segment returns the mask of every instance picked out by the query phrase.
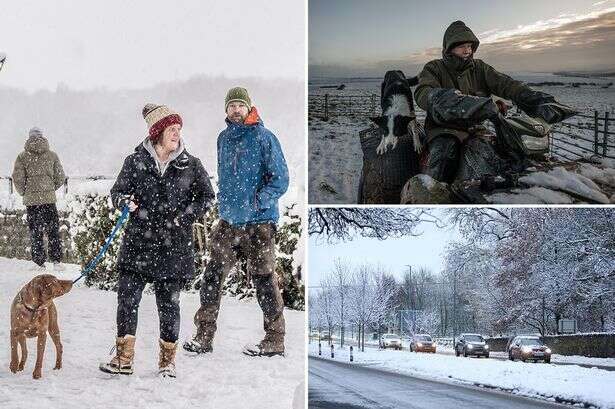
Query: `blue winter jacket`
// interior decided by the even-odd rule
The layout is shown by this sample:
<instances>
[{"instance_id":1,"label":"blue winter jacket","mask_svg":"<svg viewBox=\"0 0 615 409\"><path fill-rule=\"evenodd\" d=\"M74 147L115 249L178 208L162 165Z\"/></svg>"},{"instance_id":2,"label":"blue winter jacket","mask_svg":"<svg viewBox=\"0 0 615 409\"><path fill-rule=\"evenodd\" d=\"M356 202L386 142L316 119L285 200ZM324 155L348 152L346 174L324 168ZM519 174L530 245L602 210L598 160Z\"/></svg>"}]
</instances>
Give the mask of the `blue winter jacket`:
<instances>
[{"instance_id":1,"label":"blue winter jacket","mask_svg":"<svg viewBox=\"0 0 615 409\"><path fill-rule=\"evenodd\" d=\"M277 222L279 218L278 199L286 192L289 182L288 168L278 140L274 134L265 128L257 113L253 107L244 123L235 123L226 119L227 128L220 133L217 142L219 191L218 196L220 217L232 225L238 225L267 222Z\"/></svg>"}]
</instances>

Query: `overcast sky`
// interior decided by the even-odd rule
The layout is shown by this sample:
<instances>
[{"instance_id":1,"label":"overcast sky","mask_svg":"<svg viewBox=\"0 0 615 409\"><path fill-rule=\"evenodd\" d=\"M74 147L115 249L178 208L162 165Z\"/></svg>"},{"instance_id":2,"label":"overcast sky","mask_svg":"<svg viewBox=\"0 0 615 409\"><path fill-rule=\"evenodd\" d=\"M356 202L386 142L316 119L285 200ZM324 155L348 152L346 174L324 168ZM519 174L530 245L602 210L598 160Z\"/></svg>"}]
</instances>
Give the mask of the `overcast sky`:
<instances>
[{"instance_id":1,"label":"overcast sky","mask_svg":"<svg viewBox=\"0 0 615 409\"><path fill-rule=\"evenodd\" d=\"M462 240L457 230L449 228L438 228L430 223L422 223L417 230L423 232L421 236L382 240L366 238L357 238L349 242L336 244L328 244L322 239L318 240L312 236L309 240L309 264L308 283L310 287L319 285L320 281L333 270L335 258L339 258L355 264L369 263L380 264L388 268L390 272L400 281L409 264L415 269L421 266L430 267L434 273L438 273L442 270L443 264L442 258L447 241ZM436 209L433 214L443 219L442 212Z\"/></svg>"},{"instance_id":2,"label":"overcast sky","mask_svg":"<svg viewBox=\"0 0 615 409\"><path fill-rule=\"evenodd\" d=\"M256 2L252 0L217 1L183 0L174 2L154 0L123 1L117 0L94 1L72 0L39 1L25 0L2 0L0 23L0 50L8 53L8 59L0 77L0 84L30 90L55 89L58 83L63 83L74 89L109 88L140 88L163 82L186 79L201 74L230 77L279 77L303 79L305 70L305 10L303 1L268 0Z\"/></svg>"},{"instance_id":3,"label":"overcast sky","mask_svg":"<svg viewBox=\"0 0 615 409\"><path fill-rule=\"evenodd\" d=\"M434 0L430 1L388 0L377 2L366 0L311 0L309 11L309 76L334 75L370 75L381 74L388 69L416 70L429 60L441 57L443 32L453 20L463 20L482 41L476 56L505 71L535 71L615 69L615 0L519 0L513 1L491 0Z\"/></svg>"}]
</instances>

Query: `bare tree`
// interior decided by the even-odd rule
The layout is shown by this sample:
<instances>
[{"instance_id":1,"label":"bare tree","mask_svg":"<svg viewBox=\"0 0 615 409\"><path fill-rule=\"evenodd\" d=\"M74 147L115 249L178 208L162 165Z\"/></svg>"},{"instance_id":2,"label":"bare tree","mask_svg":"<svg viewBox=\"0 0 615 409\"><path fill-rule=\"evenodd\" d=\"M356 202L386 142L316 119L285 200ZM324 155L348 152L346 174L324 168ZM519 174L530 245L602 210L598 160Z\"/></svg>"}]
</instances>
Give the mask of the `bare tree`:
<instances>
[{"instance_id":1,"label":"bare tree","mask_svg":"<svg viewBox=\"0 0 615 409\"><path fill-rule=\"evenodd\" d=\"M382 240L389 238L395 238L407 236L417 236L421 234L417 227L423 222L433 223L441 227L445 225L427 209L415 208L356 208L313 208L309 209L308 226L308 233L317 237L323 237L330 242L351 240L358 235L363 237L376 238Z\"/></svg>"},{"instance_id":2,"label":"bare tree","mask_svg":"<svg viewBox=\"0 0 615 409\"><path fill-rule=\"evenodd\" d=\"M346 320L345 313L347 306L347 295L349 291L350 281L350 267L347 262L344 262L337 258L334 262L334 268L331 274L330 279L331 288L335 295L334 309L339 320L340 332L340 347L344 347Z\"/></svg>"}]
</instances>

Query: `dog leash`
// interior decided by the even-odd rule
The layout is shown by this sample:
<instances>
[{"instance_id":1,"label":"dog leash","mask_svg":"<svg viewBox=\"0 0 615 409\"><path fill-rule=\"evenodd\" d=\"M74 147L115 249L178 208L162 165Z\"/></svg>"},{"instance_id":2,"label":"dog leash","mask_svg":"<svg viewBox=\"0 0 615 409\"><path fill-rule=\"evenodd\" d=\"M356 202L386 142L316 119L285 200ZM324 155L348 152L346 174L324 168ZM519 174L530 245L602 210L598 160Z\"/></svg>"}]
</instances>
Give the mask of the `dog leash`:
<instances>
[{"instance_id":1,"label":"dog leash","mask_svg":"<svg viewBox=\"0 0 615 409\"><path fill-rule=\"evenodd\" d=\"M122 210L122 212L110 234L107 238L104 244L98 253L82 271L81 275L73 281L73 285L74 284L89 273L95 266L100 260L107 250L110 245L113 238L121 226L127 218L129 213L129 209L127 205L125 205Z\"/></svg>"}]
</instances>

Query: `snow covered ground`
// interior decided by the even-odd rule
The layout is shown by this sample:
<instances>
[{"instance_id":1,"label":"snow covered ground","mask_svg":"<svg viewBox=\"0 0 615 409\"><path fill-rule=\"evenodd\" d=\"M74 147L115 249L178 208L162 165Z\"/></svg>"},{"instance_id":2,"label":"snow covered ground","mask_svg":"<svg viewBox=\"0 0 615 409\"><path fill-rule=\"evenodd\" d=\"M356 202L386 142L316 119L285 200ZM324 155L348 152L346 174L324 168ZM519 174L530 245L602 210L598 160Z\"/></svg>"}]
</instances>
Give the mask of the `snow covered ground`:
<instances>
[{"instance_id":1,"label":"snow covered ground","mask_svg":"<svg viewBox=\"0 0 615 409\"><path fill-rule=\"evenodd\" d=\"M304 312L285 310L287 328L286 357L252 358L240 353L245 344L258 342L263 336L261 311L255 300L240 301L231 297L223 299L214 351L210 356L194 356L179 349L176 361L178 376L175 380L157 378L158 340L158 322L154 295L145 292L140 306L135 359L135 373L131 376L112 376L98 371L98 363L110 359L109 350L114 345L116 297L115 293L84 287L81 280L71 292L55 300L59 315L59 321L64 348L63 368L57 372L52 369L55 358L55 349L48 337L43 368L43 378L33 381L32 374L36 353L35 340L28 339L29 355L25 370L13 375L8 369L10 358L8 313L14 296L36 273L28 271L31 262L0 258L0 339L4 340L0 353L0 407L13 409L98 408L261 408L272 409L304 408L305 376ZM194 328L192 317L199 304L198 294L182 293L180 342L190 337ZM68 265L67 271L55 275L60 278L73 279L79 275L78 265Z\"/></svg>"},{"instance_id":2,"label":"snow covered ground","mask_svg":"<svg viewBox=\"0 0 615 409\"><path fill-rule=\"evenodd\" d=\"M354 363L405 374L447 381L452 381L505 390L520 395L545 399L592 405L599 408L615 408L615 373L595 368L583 368L575 365L563 366L544 364L536 364L475 358L459 358L452 356L436 354L409 353L387 350L366 349L365 352L354 352ZM349 350L335 349L335 360L349 362ZM318 356L318 345L313 343L308 346L308 355ZM323 352L324 357L330 357L328 350Z\"/></svg>"},{"instance_id":3,"label":"snow covered ground","mask_svg":"<svg viewBox=\"0 0 615 409\"><path fill-rule=\"evenodd\" d=\"M363 160L358 133L372 124L367 115L353 115L351 116L332 116L328 122L310 115L308 122L308 168L309 204L345 204L357 202L357 193ZM615 112L615 85L605 89L600 86L582 86L575 88L568 86L543 86L534 88L554 95L560 102L571 105L584 113L593 114L594 109L602 113L606 111ZM315 98L328 93L332 98L353 95L380 95L381 78L310 78L308 90L311 107ZM546 73L512 73L513 78L530 83L535 83L548 81L592 83L606 84L613 79L564 77ZM512 203L521 202L541 203L540 199L544 194L537 195L535 190L528 192L529 196L517 197ZM321 88L321 86L345 84L344 90ZM419 120L423 121L425 114L420 108L415 106ZM581 119L584 125L589 120ZM593 133L589 138L593 140ZM574 141L580 144L585 142ZM565 203L561 200L557 203Z\"/></svg>"}]
</instances>

